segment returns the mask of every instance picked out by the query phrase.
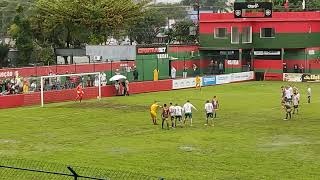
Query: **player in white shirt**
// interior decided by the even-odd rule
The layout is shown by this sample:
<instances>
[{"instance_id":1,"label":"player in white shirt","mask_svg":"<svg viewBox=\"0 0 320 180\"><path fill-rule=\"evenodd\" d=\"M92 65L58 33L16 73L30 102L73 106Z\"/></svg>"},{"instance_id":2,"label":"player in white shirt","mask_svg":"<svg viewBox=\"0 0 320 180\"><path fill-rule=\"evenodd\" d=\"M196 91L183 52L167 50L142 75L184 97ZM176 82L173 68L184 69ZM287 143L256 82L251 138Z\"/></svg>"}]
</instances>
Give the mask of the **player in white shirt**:
<instances>
[{"instance_id":1,"label":"player in white shirt","mask_svg":"<svg viewBox=\"0 0 320 180\"><path fill-rule=\"evenodd\" d=\"M289 87L286 87L284 91L286 100L290 102L291 102L292 98L292 95L290 89L289 91Z\"/></svg>"},{"instance_id":2,"label":"player in white shirt","mask_svg":"<svg viewBox=\"0 0 320 180\"><path fill-rule=\"evenodd\" d=\"M182 120L183 108L177 104L175 106L175 126L177 121L178 120L181 124Z\"/></svg>"},{"instance_id":3,"label":"player in white shirt","mask_svg":"<svg viewBox=\"0 0 320 180\"><path fill-rule=\"evenodd\" d=\"M295 114L295 111L298 115L298 109L300 100L300 96L299 93L295 92L293 96L293 105L294 109L293 110L293 114Z\"/></svg>"},{"instance_id":4,"label":"player in white shirt","mask_svg":"<svg viewBox=\"0 0 320 180\"><path fill-rule=\"evenodd\" d=\"M169 108L170 117L172 125L172 128L176 127L175 120L175 107L171 102Z\"/></svg>"},{"instance_id":5,"label":"player in white shirt","mask_svg":"<svg viewBox=\"0 0 320 180\"><path fill-rule=\"evenodd\" d=\"M184 104L183 109L185 116L184 121L184 125L188 117L190 120L190 126L192 126L192 108L196 110L197 110L190 102L189 100Z\"/></svg>"},{"instance_id":6,"label":"player in white shirt","mask_svg":"<svg viewBox=\"0 0 320 180\"><path fill-rule=\"evenodd\" d=\"M311 103L311 90L310 86L308 86L307 93L308 99L308 103Z\"/></svg>"},{"instance_id":7,"label":"player in white shirt","mask_svg":"<svg viewBox=\"0 0 320 180\"><path fill-rule=\"evenodd\" d=\"M212 102L211 104L209 100L207 100L205 104L205 107L204 108L206 112L206 124L204 125L208 125L209 123L209 119L210 117L212 121L211 125L214 126L213 119L213 114L214 108Z\"/></svg>"}]
</instances>

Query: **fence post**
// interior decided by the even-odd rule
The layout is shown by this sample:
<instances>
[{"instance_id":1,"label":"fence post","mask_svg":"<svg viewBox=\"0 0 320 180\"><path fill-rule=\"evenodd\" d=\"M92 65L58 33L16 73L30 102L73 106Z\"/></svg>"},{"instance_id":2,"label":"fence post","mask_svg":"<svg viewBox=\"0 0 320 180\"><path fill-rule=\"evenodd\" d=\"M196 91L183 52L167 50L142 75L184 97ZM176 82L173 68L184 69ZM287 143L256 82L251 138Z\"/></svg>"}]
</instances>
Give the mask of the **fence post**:
<instances>
[{"instance_id":1,"label":"fence post","mask_svg":"<svg viewBox=\"0 0 320 180\"><path fill-rule=\"evenodd\" d=\"M77 180L79 176L79 175L69 166L67 167L70 172L71 172L74 177L74 180Z\"/></svg>"}]
</instances>

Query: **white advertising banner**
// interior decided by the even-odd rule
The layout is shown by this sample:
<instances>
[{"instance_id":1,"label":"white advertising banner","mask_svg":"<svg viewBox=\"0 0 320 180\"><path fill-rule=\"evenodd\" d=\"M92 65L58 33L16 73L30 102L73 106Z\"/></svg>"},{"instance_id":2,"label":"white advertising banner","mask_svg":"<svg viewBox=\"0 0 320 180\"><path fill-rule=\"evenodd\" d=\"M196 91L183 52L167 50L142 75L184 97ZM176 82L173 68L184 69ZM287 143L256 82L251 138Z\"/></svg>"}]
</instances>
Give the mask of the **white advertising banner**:
<instances>
[{"instance_id":1,"label":"white advertising banner","mask_svg":"<svg viewBox=\"0 0 320 180\"><path fill-rule=\"evenodd\" d=\"M248 71L250 72L233 73L231 75L231 82L235 82L242 81L250 80L254 79L254 72L252 71Z\"/></svg>"},{"instance_id":2,"label":"white advertising banner","mask_svg":"<svg viewBox=\"0 0 320 180\"><path fill-rule=\"evenodd\" d=\"M283 73L283 81L294 82L302 82L302 78L303 74L301 73Z\"/></svg>"},{"instance_id":3,"label":"white advertising banner","mask_svg":"<svg viewBox=\"0 0 320 180\"><path fill-rule=\"evenodd\" d=\"M172 89L179 89L188 88L195 87L196 84L195 79L196 78L188 78L184 79L175 79L171 82L173 83L172 85ZM202 85L202 80L201 82L201 87ZM201 76L200 79L202 79Z\"/></svg>"},{"instance_id":4,"label":"white advertising banner","mask_svg":"<svg viewBox=\"0 0 320 180\"><path fill-rule=\"evenodd\" d=\"M224 84L232 82L231 81L231 74L227 74L223 75L217 75L216 78L216 84Z\"/></svg>"}]
</instances>

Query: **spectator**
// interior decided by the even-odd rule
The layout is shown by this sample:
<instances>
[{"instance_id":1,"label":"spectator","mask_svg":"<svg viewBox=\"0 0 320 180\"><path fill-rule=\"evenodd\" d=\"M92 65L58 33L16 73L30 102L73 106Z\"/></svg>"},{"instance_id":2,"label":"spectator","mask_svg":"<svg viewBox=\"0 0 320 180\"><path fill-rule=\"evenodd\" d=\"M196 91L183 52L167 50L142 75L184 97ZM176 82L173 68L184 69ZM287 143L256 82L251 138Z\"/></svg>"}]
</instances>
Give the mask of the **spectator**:
<instances>
[{"instance_id":1,"label":"spectator","mask_svg":"<svg viewBox=\"0 0 320 180\"><path fill-rule=\"evenodd\" d=\"M134 68L133 73L134 81L137 81L138 80L138 76L139 74L135 65Z\"/></svg>"},{"instance_id":2,"label":"spectator","mask_svg":"<svg viewBox=\"0 0 320 180\"><path fill-rule=\"evenodd\" d=\"M251 71L251 66L250 62L247 62L247 71Z\"/></svg>"},{"instance_id":3,"label":"spectator","mask_svg":"<svg viewBox=\"0 0 320 180\"><path fill-rule=\"evenodd\" d=\"M286 73L287 73L287 64L285 63L283 63L283 72Z\"/></svg>"},{"instance_id":4,"label":"spectator","mask_svg":"<svg viewBox=\"0 0 320 180\"><path fill-rule=\"evenodd\" d=\"M196 64L193 64L193 75L196 76L198 75L198 68Z\"/></svg>"},{"instance_id":5,"label":"spectator","mask_svg":"<svg viewBox=\"0 0 320 180\"><path fill-rule=\"evenodd\" d=\"M31 85L30 86L30 91L35 92L37 88L36 81L32 81Z\"/></svg>"},{"instance_id":6,"label":"spectator","mask_svg":"<svg viewBox=\"0 0 320 180\"><path fill-rule=\"evenodd\" d=\"M215 61L214 66L214 74L218 74L219 70L219 68L218 61Z\"/></svg>"},{"instance_id":7,"label":"spectator","mask_svg":"<svg viewBox=\"0 0 320 180\"><path fill-rule=\"evenodd\" d=\"M23 93L28 93L29 91L29 81L28 83L27 79L24 80L23 89Z\"/></svg>"},{"instance_id":8,"label":"spectator","mask_svg":"<svg viewBox=\"0 0 320 180\"><path fill-rule=\"evenodd\" d=\"M294 73L298 73L299 71L298 64L294 64Z\"/></svg>"},{"instance_id":9,"label":"spectator","mask_svg":"<svg viewBox=\"0 0 320 180\"><path fill-rule=\"evenodd\" d=\"M300 73L304 73L304 66L301 64L299 68L300 72Z\"/></svg>"},{"instance_id":10,"label":"spectator","mask_svg":"<svg viewBox=\"0 0 320 180\"><path fill-rule=\"evenodd\" d=\"M121 74L118 68L117 70L116 68L115 75L120 75Z\"/></svg>"},{"instance_id":11,"label":"spectator","mask_svg":"<svg viewBox=\"0 0 320 180\"><path fill-rule=\"evenodd\" d=\"M122 95L125 96L126 96L127 92L126 84L125 81L123 81L121 82L122 88Z\"/></svg>"},{"instance_id":12,"label":"spectator","mask_svg":"<svg viewBox=\"0 0 320 180\"><path fill-rule=\"evenodd\" d=\"M224 70L224 67L222 62L220 60L219 67L219 74L223 74Z\"/></svg>"},{"instance_id":13,"label":"spectator","mask_svg":"<svg viewBox=\"0 0 320 180\"><path fill-rule=\"evenodd\" d=\"M129 81L127 80L125 80L126 95L125 93L125 95L129 96Z\"/></svg>"},{"instance_id":14,"label":"spectator","mask_svg":"<svg viewBox=\"0 0 320 180\"><path fill-rule=\"evenodd\" d=\"M121 94L120 91L120 85L118 79L115 83L115 87L116 93L117 96Z\"/></svg>"},{"instance_id":15,"label":"spectator","mask_svg":"<svg viewBox=\"0 0 320 180\"><path fill-rule=\"evenodd\" d=\"M208 67L209 67L209 74L212 74L210 75L214 74L214 72L215 66L214 68L215 65L213 60L211 60L211 61Z\"/></svg>"},{"instance_id":16,"label":"spectator","mask_svg":"<svg viewBox=\"0 0 320 180\"><path fill-rule=\"evenodd\" d=\"M185 64L183 71L183 78L187 78L187 73L188 69L186 65Z\"/></svg>"},{"instance_id":17,"label":"spectator","mask_svg":"<svg viewBox=\"0 0 320 180\"><path fill-rule=\"evenodd\" d=\"M174 79L176 78L176 70L174 66L172 66L171 71L171 78Z\"/></svg>"}]
</instances>

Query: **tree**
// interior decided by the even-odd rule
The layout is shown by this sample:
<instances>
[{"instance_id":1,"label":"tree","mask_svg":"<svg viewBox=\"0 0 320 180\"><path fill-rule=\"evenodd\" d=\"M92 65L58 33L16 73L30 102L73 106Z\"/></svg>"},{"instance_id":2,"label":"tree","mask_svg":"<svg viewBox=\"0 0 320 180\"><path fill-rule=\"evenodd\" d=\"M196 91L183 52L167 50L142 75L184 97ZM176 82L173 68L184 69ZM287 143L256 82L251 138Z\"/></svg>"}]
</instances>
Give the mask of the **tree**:
<instances>
[{"instance_id":1,"label":"tree","mask_svg":"<svg viewBox=\"0 0 320 180\"><path fill-rule=\"evenodd\" d=\"M15 41L16 47L19 52L18 57L18 64L24 66L29 64L31 59L31 54L33 50L33 42L32 31L31 29L29 20L23 16L23 11L24 11L22 6L18 6L16 10L16 15L14 19L13 24L10 26L9 33L11 36Z\"/></svg>"},{"instance_id":2,"label":"tree","mask_svg":"<svg viewBox=\"0 0 320 180\"><path fill-rule=\"evenodd\" d=\"M7 65L7 61L6 61L9 51L9 47L7 45L1 44L0 45L0 68L2 68L2 67Z\"/></svg>"},{"instance_id":3,"label":"tree","mask_svg":"<svg viewBox=\"0 0 320 180\"><path fill-rule=\"evenodd\" d=\"M177 22L177 23L173 25L172 32L173 39L179 42L180 43L186 44L191 43L195 43L197 38L196 34L196 25L190 20L185 20L183 21Z\"/></svg>"},{"instance_id":4,"label":"tree","mask_svg":"<svg viewBox=\"0 0 320 180\"><path fill-rule=\"evenodd\" d=\"M128 29L128 33L131 40L132 41L137 41L137 43L141 44L146 43L144 44L149 44L153 43L156 38L157 35L161 32L163 28L166 24L166 17L161 13L155 9L148 9L144 14L144 16L139 18L136 22L132 23L130 27Z\"/></svg>"}]
</instances>

